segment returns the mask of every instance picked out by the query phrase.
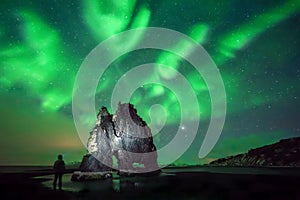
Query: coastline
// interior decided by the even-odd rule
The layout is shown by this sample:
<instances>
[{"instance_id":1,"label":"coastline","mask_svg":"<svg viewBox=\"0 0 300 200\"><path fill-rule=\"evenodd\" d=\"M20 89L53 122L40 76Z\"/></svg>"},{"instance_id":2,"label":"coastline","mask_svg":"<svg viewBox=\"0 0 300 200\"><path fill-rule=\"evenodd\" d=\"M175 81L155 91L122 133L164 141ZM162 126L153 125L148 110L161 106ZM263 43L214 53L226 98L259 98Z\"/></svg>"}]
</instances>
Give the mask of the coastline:
<instances>
[{"instance_id":1,"label":"coastline","mask_svg":"<svg viewBox=\"0 0 300 200\"><path fill-rule=\"evenodd\" d=\"M113 198L120 199L131 199L135 198L152 199L164 199L168 198L177 199L242 199L262 199L291 199L300 197L300 192L298 189L298 182L300 175L298 168L239 168L201 167L183 168L174 167L163 169L161 175L150 177L115 177L112 179L75 183L68 180L71 175L70 173L64 175L65 179L63 183L63 191L52 191L51 184L53 177L52 172L44 168L39 170L31 171L26 170L22 173L5 173L1 170L0 177L0 199L104 199L109 199ZM252 169L252 172L244 173L240 173ZM74 187L74 191L69 189Z\"/></svg>"}]
</instances>

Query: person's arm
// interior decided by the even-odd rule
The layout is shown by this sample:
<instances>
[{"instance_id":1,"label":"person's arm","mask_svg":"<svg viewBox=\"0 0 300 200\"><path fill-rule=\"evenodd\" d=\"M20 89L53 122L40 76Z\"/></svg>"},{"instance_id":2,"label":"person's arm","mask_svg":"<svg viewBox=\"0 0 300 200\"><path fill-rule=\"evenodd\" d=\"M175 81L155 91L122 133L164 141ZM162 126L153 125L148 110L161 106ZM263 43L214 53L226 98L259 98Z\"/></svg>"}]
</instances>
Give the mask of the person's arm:
<instances>
[{"instance_id":1,"label":"person's arm","mask_svg":"<svg viewBox=\"0 0 300 200\"><path fill-rule=\"evenodd\" d=\"M54 172L57 168L57 162L56 160L53 166L53 167Z\"/></svg>"},{"instance_id":2,"label":"person's arm","mask_svg":"<svg viewBox=\"0 0 300 200\"><path fill-rule=\"evenodd\" d=\"M63 170L65 171L66 170L65 163L63 160Z\"/></svg>"}]
</instances>

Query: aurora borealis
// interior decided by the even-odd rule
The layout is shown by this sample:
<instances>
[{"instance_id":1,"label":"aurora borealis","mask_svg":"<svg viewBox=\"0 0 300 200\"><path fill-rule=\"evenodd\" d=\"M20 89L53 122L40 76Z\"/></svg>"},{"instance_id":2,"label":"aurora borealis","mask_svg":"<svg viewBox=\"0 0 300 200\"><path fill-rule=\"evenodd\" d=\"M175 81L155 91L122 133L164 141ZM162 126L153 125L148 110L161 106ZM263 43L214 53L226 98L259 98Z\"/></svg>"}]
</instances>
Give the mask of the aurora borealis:
<instances>
[{"instance_id":1,"label":"aurora borealis","mask_svg":"<svg viewBox=\"0 0 300 200\"><path fill-rule=\"evenodd\" d=\"M78 161L86 151L79 139L73 122L71 105L73 86L77 72L84 58L101 42L111 36L126 30L141 27L160 27L172 29L186 34L204 47L219 68L225 87L227 99L227 112L225 125L220 139L211 153L204 160L199 160L198 152L210 119L210 95L204 80L188 62L169 52L148 49L135 51L121 56L113 62L101 78L97 89L96 102L99 108L103 105L110 107L111 93L116 83L128 70L145 63L155 63L167 65L177 70L189 81L198 99L201 118L199 133L189 150L174 164L182 165L204 163L213 159L243 152L253 148L277 141L282 138L300 136L299 113L300 70L299 66L300 30L300 1L295 0L285 1L231 1L203 1L199 0L175 1L134 0L66 1L41 1L2 1L0 7L0 97L1 119L0 126L1 164L50 164L58 153L63 153L67 162ZM185 128L188 134L188 127L179 127L180 107L175 95L167 88L158 84L148 84L137 89L131 99L141 116L149 123L148 110L155 104L159 104L165 109L166 125L154 138L157 148L161 147L170 141L177 128ZM109 51L118 52L120 48L126 49L138 44L143 35L139 34L125 41L116 41ZM172 80L175 75L157 67L154 74L148 74L149 79L156 74L165 79ZM192 52L192 48L182 40L173 46L177 51ZM154 111L152 118L159 124L163 115ZM184 108L193 114L193 107L184 104ZM88 123L93 124L96 119L87 119Z\"/></svg>"}]
</instances>

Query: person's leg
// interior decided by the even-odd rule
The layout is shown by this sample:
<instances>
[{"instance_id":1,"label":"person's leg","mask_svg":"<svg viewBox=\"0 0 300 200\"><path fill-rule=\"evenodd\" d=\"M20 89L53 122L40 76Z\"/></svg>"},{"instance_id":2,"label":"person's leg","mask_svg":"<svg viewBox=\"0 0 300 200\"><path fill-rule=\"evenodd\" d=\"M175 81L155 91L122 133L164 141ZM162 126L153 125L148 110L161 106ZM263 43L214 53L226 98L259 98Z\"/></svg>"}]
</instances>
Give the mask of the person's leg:
<instances>
[{"instance_id":1,"label":"person's leg","mask_svg":"<svg viewBox=\"0 0 300 200\"><path fill-rule=\"evenodd\" d=\"M59 174L59 178L58 176L59 180L59 190L62 190L62 175L64 174Z\"/></svg>"},{"instance_id":2,"label":"person's leg","mask_svg":"<svg viewBox=\"0 0 300 200\"><path fill-rule=\"evenodd\" d=\"M55 175L53 183L53 189L56 190L56 185L58 176L59 175L55 173Z\"/></svg>"}]
</instances>

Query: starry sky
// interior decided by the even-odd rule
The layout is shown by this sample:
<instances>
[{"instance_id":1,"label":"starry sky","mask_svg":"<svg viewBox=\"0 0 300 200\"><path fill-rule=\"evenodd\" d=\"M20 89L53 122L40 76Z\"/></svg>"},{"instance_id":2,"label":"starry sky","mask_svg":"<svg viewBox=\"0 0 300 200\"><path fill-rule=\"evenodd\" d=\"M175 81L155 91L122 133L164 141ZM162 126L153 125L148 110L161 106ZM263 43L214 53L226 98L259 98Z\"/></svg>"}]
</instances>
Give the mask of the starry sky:
<instances>
[{"instance_id":1,"label":"starry sky","mask_svg":"<svg viewBox=\"0 0 300 200\"><path fill-rule=\"evenodd\" d=\"M198 159L198 153L210 120L211 108L210 95L204 80L188 62L169 52L153 49L134 51L121 56L110 65L99 81L96 97L96 110L105 105L111 111L110 99L113 88L122 75L136 66L146 63L158 63L168 65L177 70L189 81L198 99L201 119L197 136L188 150L174 164L179 165L194 165L208 162L214 159L244 152L250 149L275 142L283 138L300 136L300 102L300 55L300 0L247 0L242 3L236 0L218 1L188 0L184 1L176 0L133 0L65 1L61 0L49 1L4 1L0 4L0 138L0 165L44 165L51 164L58 153L62 153L66 162L80 161L86 150L79 138L73 121L72 110L72 93L76 75L85 57L101 42L113 35L129 29L144 27L162 27L178 31L187 35L204 47L218 67L225 86L227 107L226 121L220 138L213 150L203 159ZM158 149L169 143L178 128L184 128L188 132L188 127L180 127L180 106L188 110L194 110L190 105L180 105L173 92L161 84L148 84L137 88L130 100L136 107L140 116L149 123L149 110L153 104L160 104L165 110L166 124L153 138ZM120 41L115 47L136 44L142 36L138 36L127 41ZM174 75L157 68L154 72L163 78L172 79ZM159 125L162 114L158 112L153 117ZM96 118L86 119L92 128ZM175 47L182 48L180 41Z\"/></svg>"}]
</instances>

